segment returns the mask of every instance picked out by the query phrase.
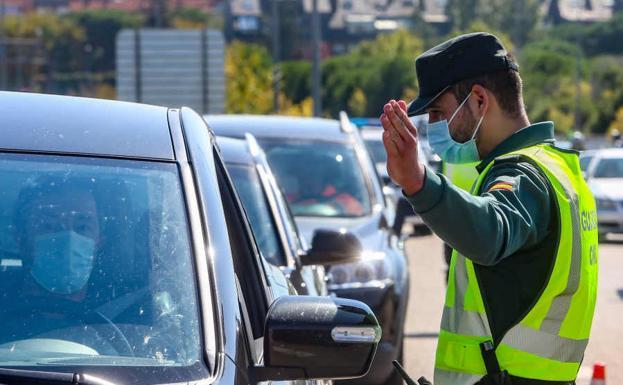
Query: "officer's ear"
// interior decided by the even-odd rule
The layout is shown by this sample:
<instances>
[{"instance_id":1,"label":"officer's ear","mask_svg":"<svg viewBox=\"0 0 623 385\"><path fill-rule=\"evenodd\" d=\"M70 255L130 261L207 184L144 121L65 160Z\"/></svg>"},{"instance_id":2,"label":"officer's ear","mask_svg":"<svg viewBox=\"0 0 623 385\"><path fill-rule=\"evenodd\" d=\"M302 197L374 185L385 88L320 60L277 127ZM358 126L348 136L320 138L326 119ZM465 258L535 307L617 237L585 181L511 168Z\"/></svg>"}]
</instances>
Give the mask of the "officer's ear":
<instances>
[{"instance_id":1,"label":"officer's ear","mask_svg":"<svg viewBox=\"0 0 623 385\"><path fill-rule=\"evenodd\" d=\"M471 105L472 111L476 112L477 117L485 115L488 110L490 106L491 99L491 95L489 91L484 87L476 83L472 88L472 95L470 103Z\"/></svg>"}]
</instances>

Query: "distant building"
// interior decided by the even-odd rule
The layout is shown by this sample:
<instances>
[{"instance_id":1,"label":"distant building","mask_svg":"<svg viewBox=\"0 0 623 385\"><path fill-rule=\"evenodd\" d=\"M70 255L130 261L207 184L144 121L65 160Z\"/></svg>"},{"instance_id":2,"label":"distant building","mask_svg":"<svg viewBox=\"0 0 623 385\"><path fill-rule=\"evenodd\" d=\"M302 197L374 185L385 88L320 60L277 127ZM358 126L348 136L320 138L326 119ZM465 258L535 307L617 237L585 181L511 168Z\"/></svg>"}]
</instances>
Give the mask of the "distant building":
<instances>
[{"instance_id":1,"label":"distant building","mask_svg":"<svg viewBox=\"0 0 623 385\"><path fill-rule=\"evenodd\" d=\"M169 9L177 9L187 7L197 8L202 10L208 12L218 5L219 0L4 0L4 12L6 15L15 14L22 14L30 12L42 12L63 13L74 11L104 9L116 9L131 12L139 12L151 9L154 3L160 2L165 5Z\"/></svg>"},{"instance_id":2,"label":"distant building","mask_svg":"<svg viewBox=\"0 0 623 385\"><path fill-rule=\"evenodd\" d=\"M260 0L230 0L223 2L224 6L224 11L226 19L226 36L228 40L236 39L253 40L261 35L262 27L262 16L263 10Z\"/></svg>"},{"instance_id":3,"label":"distant building","mask_svg":"<svg viewBox=\"0 0 623 385\"><path fill-rule=\"evenodd\" d=\"M590 23L607 21L613 16L613 9L616 5L617 1L609 0L544 0L542 3L542 10L546 23L552 24L556 24L564 22L569 22Z\"/></svg>"},{"instance_id":4,"label":"distant building","mask_svg":"<svg viewBox=\"0 0 623 385\"><path fill-rule=\"evenodd\" d=\"M324 30L326 39L331 43L333 53L344 53L353 45L367 39L373 38L380 33L392 32L398 29L412 27L415 20L415 15L419 15L421 20L428 23L439 24L448 23L445 14L445 8L446 0L323 0L318 0L319 9L322 14L331 12ZM311 0L304 0L304 11L309 14L311 10Z\"/></svg>"}]
</instances>

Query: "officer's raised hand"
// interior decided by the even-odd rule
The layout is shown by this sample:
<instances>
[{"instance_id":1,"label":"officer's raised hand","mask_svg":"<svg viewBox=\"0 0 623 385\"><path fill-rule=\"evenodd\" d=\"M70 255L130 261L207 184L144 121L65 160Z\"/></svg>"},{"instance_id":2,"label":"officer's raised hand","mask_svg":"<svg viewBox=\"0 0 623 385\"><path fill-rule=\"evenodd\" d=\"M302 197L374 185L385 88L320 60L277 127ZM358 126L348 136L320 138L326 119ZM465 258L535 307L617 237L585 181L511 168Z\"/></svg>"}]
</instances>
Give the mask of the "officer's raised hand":
<instances>
[{"instance_id":1,"label":"officer's raised hand","mask_svg":"<svg viewBox=\"0 0 623 385\"><path fill-rule=\"evenodd\" d=\"M394 182L401 186L405 194L410 195L414 194L421 189L424 181L425 171L424 165L418 159L418 149L417 142L418 140L417 129L407 115L405 102L392 100L384 106L384 112L380 118L384 130L383 137L383 142L388 155L387 160L387 167L389 175Z\"/></svg>"}]
</instances>

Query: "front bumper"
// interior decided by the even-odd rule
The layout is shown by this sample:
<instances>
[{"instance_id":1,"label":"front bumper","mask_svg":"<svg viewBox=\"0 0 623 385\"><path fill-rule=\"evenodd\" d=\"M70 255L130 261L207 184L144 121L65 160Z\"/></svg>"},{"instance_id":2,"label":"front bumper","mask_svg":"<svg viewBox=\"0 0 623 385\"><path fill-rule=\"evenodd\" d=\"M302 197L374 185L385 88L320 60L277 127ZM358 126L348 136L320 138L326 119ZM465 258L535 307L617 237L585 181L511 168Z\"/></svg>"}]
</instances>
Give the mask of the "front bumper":
<instances>
[{"instance_id":1,"label":"front bumper","mask_svg":"<svg viewBox=\"0 0 623 385\"><path fill-rule=\"evenodd\" d=\"M391 361L398 360L401 346L397 346L389 342L381 341L378 346L377 351L369 371L364 377L356 379L349 380L335 381L336 384L353 385L380 385L386 383L393 373L394 367Z\"/></svg>"},{"instance_id":2,"label":"front bumper","mask_svg":"<svg viewBox=\"0 0 623 385\"><path fill-rule=\"evenodd\" d=\"M623 233L623 208L620 210L607 210L609 211L601 210L598 211L598 225L599 233L603 234L610 233Z\"/></svg>"},{"instance_id":3,"label":"front bumper","mask_svg":"<svg viewBox=\"0 0 623 385\"><path fill-rule=\"evenodd\" d=\"M338 297L358 300L367 304L373 311L377 318L382 329L382 339L378 346L377 351L370 370L366 376L355 380L339 381L340 384L351 384L376 385L385 383L393 373L392 361L399 359L402 346L404 323L409 290L408 280L398 294L394 284L390 282L375 286L329 290Z\"/></svg>"},{"instance_id":4,"label":"front bumper","mask_svg":"<svg viewBox=\"0 0 623 385\"><path fill-rule=\"evenodd\" d=\"M386 341L394 336L396 327L395 324L396 313L400 298L395 294L394 285L391 281L384 283L379 282L368 286L364 285L357 287L330 289L330 292L341 298L346 298L360 301L368 305L374 313L382 329L382 339Z\"/></svg>"}]
</instances>

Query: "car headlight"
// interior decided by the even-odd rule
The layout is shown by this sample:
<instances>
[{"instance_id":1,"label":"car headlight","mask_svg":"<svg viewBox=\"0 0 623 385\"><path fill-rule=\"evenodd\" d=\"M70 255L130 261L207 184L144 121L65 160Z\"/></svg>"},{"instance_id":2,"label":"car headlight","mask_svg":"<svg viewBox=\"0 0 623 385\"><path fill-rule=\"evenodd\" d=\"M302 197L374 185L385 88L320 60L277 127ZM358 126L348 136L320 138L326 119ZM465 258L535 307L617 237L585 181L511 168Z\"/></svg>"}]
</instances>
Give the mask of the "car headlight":
<instances>
[{"instance_id":1,"label":"car headlight","mask_svg":"<svg viewBox=\"0 0 623 385\"><path fill-rule=\"evenodd\" d=\"M393 265L391 261L384 252L364 252L361 259L357 262L332 266L329 271L330 278L328 288L329 290L343 288L350 288L366 286L381 286L386 284L388 280L391 280L393 276Z\"/></svg>"},{"instance_id":2,"label":"car headlight","mask_svg":"<svg viewBox=\"0 0 623 385\"><path fill-rule=\"evenodd\" d=\"M596 198L596 203L598 210L609 211L611 211L616 210L617 206L617 202L613 201L613 200L601 198Z\"/></svg>"}]
</instances>

